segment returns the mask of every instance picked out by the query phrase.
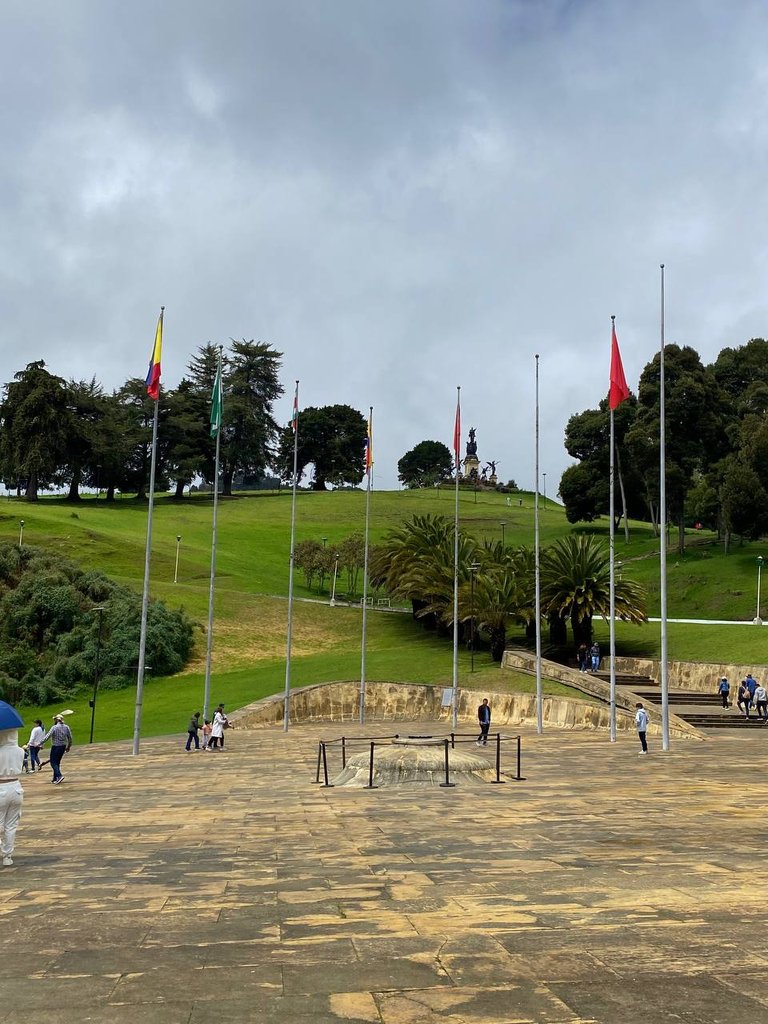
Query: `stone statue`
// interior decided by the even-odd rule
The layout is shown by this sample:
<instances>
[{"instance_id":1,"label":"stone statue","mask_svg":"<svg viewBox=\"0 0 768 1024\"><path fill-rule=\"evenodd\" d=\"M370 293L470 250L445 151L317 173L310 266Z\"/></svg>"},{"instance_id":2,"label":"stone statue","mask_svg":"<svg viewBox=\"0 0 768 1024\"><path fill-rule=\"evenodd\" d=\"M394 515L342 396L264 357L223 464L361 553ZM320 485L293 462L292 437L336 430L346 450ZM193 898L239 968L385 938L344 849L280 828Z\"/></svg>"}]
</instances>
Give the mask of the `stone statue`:
<instances>
[{"instance_id":1,"label":"stone statue","mask_svg":"<svg viewBox=\"0 0 768 1024\"><path fill-rule=\"evenodd\" d=\"M466 445L466 456L477 456L477 444L475 438L476 432L473 426L469 431L469 439Z\"/></svg>"},{"instance_id":2,"label":"stone statue","mask_svg":"<svg viewBox=\"0 0 768 1024\"><path fill-rule=\"evenodd\" d=\"M16 831L21 815L23 792L19 779L23 769L24 751L18 744L18 728L24 724L21 718L11 705L0 700L0 852L3 866L12 866Z\"/></svg>"},{"instance_id":3,"label":"stone statue","mask_svg":"<svg viewBox=\"0 0 768 1024\"><path fill-rule=\"evenodd\" d=\"M490 476L493 477L496 475L496 470L497 460L490 460L486 469L490 471Z\"/></svg>"}]
</instances>

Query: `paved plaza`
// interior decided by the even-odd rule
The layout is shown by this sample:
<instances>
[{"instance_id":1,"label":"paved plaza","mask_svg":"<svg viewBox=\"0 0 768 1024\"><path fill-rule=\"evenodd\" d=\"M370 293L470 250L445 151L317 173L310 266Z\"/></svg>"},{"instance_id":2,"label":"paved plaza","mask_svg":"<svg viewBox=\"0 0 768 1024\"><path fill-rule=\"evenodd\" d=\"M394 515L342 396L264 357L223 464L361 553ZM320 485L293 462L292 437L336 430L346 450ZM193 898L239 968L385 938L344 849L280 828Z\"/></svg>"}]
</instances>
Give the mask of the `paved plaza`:
<instances>
[{"instance_id":1,"label":"paved plaza","mask_svg":"<svg viewBox=\"0 0 768 1024\"><path fill-rule=\"evenodd\" d=\"M572 732L524 733L524 781L479 788L324 789L312 784L318 737L340 735L337 727L228 732L226 753L184 753L183 738L145 741L139 759L124 744L75 749L64 761L65 783L51 787L48 773L25 780L25 809L13 867L0 871L0 1022L199 1024L251 1021L280 1024L468 1024L684 1022L692 1024L768 1024L768 930L765 787L768 734L716 735L706 742L678 742L672 753L638 757L631 736L611 746L603 736ZM393 726L374 726L365 732L393 732Z\"/></svg>"}]
</instances>

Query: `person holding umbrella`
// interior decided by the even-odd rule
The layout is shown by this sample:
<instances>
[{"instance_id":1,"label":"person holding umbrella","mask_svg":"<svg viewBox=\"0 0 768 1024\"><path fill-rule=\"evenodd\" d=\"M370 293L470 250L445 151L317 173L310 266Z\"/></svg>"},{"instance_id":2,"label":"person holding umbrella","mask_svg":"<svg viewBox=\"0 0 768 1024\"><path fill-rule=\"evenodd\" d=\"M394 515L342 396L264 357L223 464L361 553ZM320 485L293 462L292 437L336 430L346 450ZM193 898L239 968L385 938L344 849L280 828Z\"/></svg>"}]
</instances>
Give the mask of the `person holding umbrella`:
<instances>
[{"instance_id":1,"label":"person holding umbrella","mask_svg":"<svg viewBox=\"0 0 768 1024\"><path fill-rule=\"evenodd\" d=\"M23 800L23 791L19 778L21 774L24 760L24 752L18 743L18 729L23 726L23 721L14 707L0 700L0 854L4 868L12 866L16 832L21 815Z\"/></svg>"}]
</instances>

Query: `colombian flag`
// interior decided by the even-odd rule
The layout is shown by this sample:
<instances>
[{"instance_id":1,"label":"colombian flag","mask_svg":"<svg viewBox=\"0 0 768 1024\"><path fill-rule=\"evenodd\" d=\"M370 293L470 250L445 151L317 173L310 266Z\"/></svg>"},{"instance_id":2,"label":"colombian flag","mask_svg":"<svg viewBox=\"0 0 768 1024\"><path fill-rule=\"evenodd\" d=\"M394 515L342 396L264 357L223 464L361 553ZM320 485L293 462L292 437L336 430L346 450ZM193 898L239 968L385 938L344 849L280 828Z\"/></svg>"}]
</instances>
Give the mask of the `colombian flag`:
<instances>
[{"instance_id":1,"label":"colombian flag","mask_svg":"<svg viewBox=\"0 0 768 1024\"><path fill-rule=\"evenodd\" d=\"M147 393L155 401L159 400L161 368L162 340L164 307L162 307L158 322L152 354L150 359L148 372L146 380Z\"/></svg>"}]
</instances>

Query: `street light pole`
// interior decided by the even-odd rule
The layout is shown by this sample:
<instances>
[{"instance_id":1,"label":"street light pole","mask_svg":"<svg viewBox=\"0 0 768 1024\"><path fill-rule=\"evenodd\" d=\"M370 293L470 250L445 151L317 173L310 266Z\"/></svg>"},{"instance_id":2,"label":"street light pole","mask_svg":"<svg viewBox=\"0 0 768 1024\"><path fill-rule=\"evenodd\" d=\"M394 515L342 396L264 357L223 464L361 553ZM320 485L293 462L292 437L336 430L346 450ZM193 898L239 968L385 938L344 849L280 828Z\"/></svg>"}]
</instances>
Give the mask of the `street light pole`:
<instances>
[{"instance_id":1,"label":"street light pole","mask_svg":"<svg viewBox=\"0 0 768 1024\"><path fill-rule=\"evenodd\" d=\"M104 607L100 606L95 609L99 615L96 652L94 675L94 684L92 698L89 702L91 709L90 735L89 742L91 745L94 741L94 734L95 714L100 668L100 652L102 636L103 615Z\"/></svg>"},{"instance_id":2,"label":"street light pole","mask_svg":"<svg viewBox=\"0 0 768 1024\"><path fill-rule=\"evenodd\" d=\"M20 521L19 541L19 545L21 548L23 541L24 525L24 521L22 518Z\"/></svg>"},{"instance_id":3,"label":"street light pole","mask_svg":"<svg viewBox=\"0 0 768 1024\"><path fill-rule=\"evenodd\" d=\"M479 563L474 562L469 565L471 586L471 627L470 642L471 664L471 673L474 672L475 633L475 576L476 572L480 567Z\"/></svg>"},{"instance_id":4,"label":"street light pole","mask_svg":"<svg viewBox=\"0 0 768 1024\"><path fill-rule=\"evenodd\" d=\"M339 555L337 554L335 558L334 574L333 578L332 593L330 602L330 606L334 608L335 604L336 587L339 562Z\"/></svg>"},{"instance_id":5,"label":"street light pole","mask_svg":"<svg viewBox=\"0 0 768 1024\"><path fill-rule=\"evenodd\" d=\"M547 473L542 471L543 483L543 500L545 506L546 504L546 481Z\"/></svg>"},{"instance_id":6,"label":"street light pole","mask_svg":"<svg viewBox=\"0 0 768 1024\"><path fill-rule=\"evenodd\" d=\"M173 581L175 585L178 580L179 555L180 551L181 535L177 535L176 540L175 568L174 573L174 579Z\"/></svg>"},{"instance_id":7,"label":"street light pole","mask_svg":"<svg viewBox=\"0 0 768 1024\"><path fill-rule=\"evenodd\" d=\"M761 572L764 560L762 556L757 556L757 591L756 614L753 623L758 625L762 625L762 620L760 614L760 603L761 581Z\"/></svg>"}]
</instances>

